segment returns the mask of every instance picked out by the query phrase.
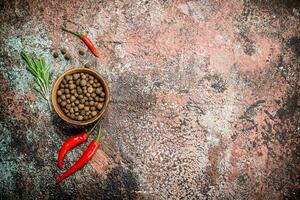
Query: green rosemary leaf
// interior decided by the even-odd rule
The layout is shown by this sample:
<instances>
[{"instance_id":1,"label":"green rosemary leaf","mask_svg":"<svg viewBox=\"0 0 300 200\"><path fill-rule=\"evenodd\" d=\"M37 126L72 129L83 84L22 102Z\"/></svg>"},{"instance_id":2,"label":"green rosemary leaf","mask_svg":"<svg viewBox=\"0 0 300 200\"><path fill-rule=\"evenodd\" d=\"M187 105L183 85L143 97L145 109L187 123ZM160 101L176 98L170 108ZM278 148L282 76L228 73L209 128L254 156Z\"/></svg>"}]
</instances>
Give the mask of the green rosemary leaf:
<instances>
[{"instance_id":1,"label":"green rosemary leaf","mask_svg":"<svg viewBox=\"0 0 300 200\"><path fill-rule=\"evenodd\" d=\"M33 88L46 100L48 100L43 96L43 92L39 89L37 87Z\"/></svg>"},{"instance_id":2,"label":"green rosemary leaf","mask_svg":"<svg viewBox=\"0 0 300 200\"><path fill-rule=\"evenodd\" d=\"M35 90L47 101L51 111L50 100L49 102L50 96L49 98L50 92L50 72L49 74L50 68L46 66L45 60L41 58L42 59L36 59L29 57L27 53L23 52L22 51L21 56L26 63L27 65L26 69L33 75L35 82Z\"/></svg>"},{"instance_id":3,"label":"green rosemary leaf","mask_svg":"<svg viewBox=\"0 0 300 200\"><path fill-rule=\"evenodd\" d=\"M34 69L34 64L31 58L30 59L26 53L22 53L21 55L24 60L26 61L27 65L26 69L29 71L30 71L30 72L33 76L37 76L38 74L35 68Z\"/></svg>"}]
</instances>

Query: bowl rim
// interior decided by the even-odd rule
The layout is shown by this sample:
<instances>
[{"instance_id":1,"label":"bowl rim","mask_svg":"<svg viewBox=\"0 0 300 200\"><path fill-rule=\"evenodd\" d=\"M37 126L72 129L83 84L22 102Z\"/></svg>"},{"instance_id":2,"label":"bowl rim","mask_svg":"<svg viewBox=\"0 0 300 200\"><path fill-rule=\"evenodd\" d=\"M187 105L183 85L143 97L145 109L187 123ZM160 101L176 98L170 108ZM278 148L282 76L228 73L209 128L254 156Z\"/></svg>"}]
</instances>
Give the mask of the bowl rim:
<instances>
[{"instance_id":1,"label":"bowl rim","mask_svg":"<svg viewBox=\"0 0 300 200\"><path fill-rule=\"evenodd\" d=\"M100 119L103 115L107 109L109 101L110 101L110 93L108 87L108 86L105 80L97 71L83 67L72 67L72 68L66 71L58 77L54 84L53 85L51 93L51 100L52 106L54 110L59 116L61 118L65 121L72 124L81 126L90 124ZM84 72L92 75L100 81L106 95L103 107L99 113L93 118L89 119L90 120L80 121L74 120L70 118L65 114L64 113L60 107L57 101L57 92L59 88L60 84L65 76L68 75L76 73L81 73Z\"/></svg>"}]
</instances>

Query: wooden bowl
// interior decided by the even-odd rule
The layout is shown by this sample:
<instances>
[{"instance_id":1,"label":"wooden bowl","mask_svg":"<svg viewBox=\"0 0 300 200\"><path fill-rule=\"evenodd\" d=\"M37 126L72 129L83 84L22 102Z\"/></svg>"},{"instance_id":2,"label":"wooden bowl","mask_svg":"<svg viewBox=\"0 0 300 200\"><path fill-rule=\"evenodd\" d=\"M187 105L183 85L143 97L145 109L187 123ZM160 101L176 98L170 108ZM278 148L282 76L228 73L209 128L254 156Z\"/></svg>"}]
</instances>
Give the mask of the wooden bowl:
<instances>
[{"instance_id":1,"label":"wooden bowl","mask_svg":"<svg viewBox=\"0 0 300 200\"><path fill-rule=\"evenodd\" d=\"M102 114L103 115L107 108L109 102L110 96L110 94L106 83L104 79L100 74L93 70L86 68L72 68L61 75L54 84L52 91L51 99L53 107L56 113L65 121L72 124L79 125L86 125L94 122L101 118ZM101 84L106 95L105 96L105 100L102 108L98 114L94 117L88 120L82 121L73 120L64 113L60 107L60 106L57 101L57 92L62 81L66 75L70 75L74 73L87 73L93 76L99 80Z\"/></svg>"}]
</instances>

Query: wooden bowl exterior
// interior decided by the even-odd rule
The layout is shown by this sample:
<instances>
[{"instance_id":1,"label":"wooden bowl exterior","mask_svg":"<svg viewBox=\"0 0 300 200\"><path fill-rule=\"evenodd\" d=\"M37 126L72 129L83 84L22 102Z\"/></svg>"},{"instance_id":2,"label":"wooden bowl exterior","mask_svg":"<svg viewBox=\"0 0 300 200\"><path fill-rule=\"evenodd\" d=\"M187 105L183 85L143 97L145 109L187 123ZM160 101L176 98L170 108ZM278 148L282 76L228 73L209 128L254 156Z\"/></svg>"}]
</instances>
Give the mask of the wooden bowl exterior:
<instances>
[{"instance_id":1,"label":"wooden bowl exterior","mask_svg":"<svg viewBox=\"0 0 300 200\"><path fill-rule=\"evenodd\" d=\"M90 124L100 119L105 112L107 108L110 99L110 95L107 84L106 83L104 79L100 74L93 70L86 68L73 68L63 73L56 81L52 89L52 93L51 97L52 105L56 113L65 121L72 124L79 125L83 126L84 125ZM93 76L99 80L101 84L106 95L105 96L105 100L103 106L103 107L99 113L94 117L88 120L82 121L80 121L74 120L68 117L61 109L57 101L57 92L59 88L61 82L66 75L74 74L75 73L87 73Z\"/></svg>"}]
</instances>

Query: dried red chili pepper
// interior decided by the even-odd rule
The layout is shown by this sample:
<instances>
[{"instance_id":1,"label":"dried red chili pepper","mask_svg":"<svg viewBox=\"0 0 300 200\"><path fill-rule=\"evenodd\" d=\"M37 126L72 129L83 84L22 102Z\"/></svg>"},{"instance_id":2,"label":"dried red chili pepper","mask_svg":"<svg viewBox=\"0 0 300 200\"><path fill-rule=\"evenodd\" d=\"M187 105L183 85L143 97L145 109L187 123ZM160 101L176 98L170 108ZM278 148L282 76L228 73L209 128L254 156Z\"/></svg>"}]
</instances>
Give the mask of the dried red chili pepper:
<instances>
[{"instance_id":1,"label":"dried red chili pepper","mask_svg":"<svg viewBox=\"0 0 300 200\"><path fill-rule=\"evenodd\" d=\"M98 53L96 48L92 42L90 40L85 34L83 34L76 32L71 31L66 29L67 28L62 27L62 31L63 30L72 34L78 37L86 44L93 54L97 57L99 57L99 53Z\"/></svg>"},{"instance_id":2,"label":"dried red chili pepper","mask_svg":"<svg viewBox=\"0 0 300 200\"><path fill-rule=\"evenodd\" d=\"M77 160L75 164L71 167L64 173L56 179L56 184L60 183L60 182L74 173L83 167L92 157L95 153L100 144L100 129L96 138L96 139L91 142L88 146L86 150L84 152L82 156Z\"/></svg>"},{"instance_id":3,"label":"dried red chili pepper","mask_svg":"<svg viewBox=\"0 0 300 200\"><path fill-rule=\"evenodd\" d=\"M59 169L62 169L63 167L63 160L68 151L69 151L78 145L86 141L87 140L89 135L93 132L95 128L98 124L100 121L99 119L92 128L87 132L85 131L79 134L72 136L65 141L62 146L59 152L58 157L58 165Z\"/></svg>"}]
</instances>

